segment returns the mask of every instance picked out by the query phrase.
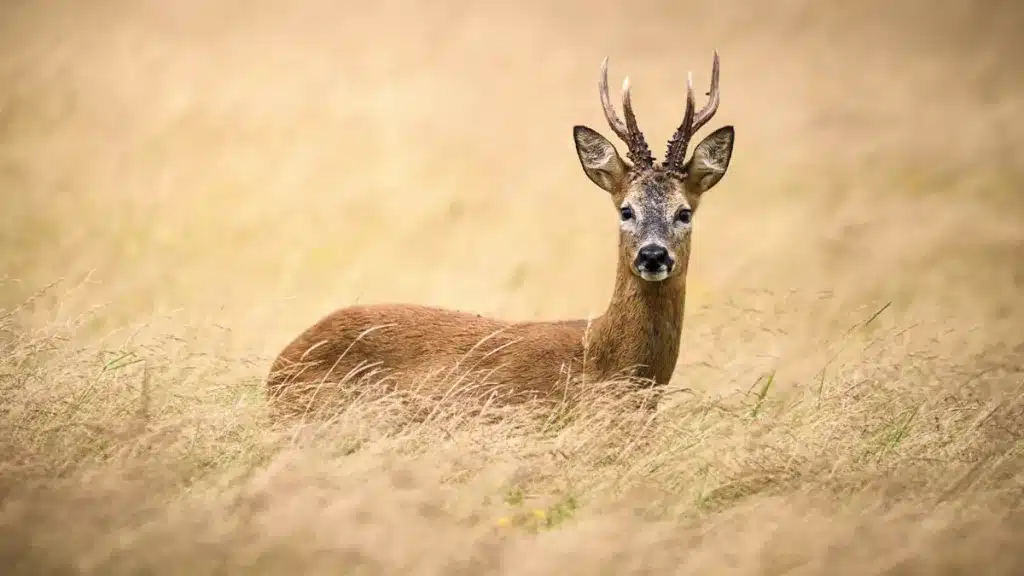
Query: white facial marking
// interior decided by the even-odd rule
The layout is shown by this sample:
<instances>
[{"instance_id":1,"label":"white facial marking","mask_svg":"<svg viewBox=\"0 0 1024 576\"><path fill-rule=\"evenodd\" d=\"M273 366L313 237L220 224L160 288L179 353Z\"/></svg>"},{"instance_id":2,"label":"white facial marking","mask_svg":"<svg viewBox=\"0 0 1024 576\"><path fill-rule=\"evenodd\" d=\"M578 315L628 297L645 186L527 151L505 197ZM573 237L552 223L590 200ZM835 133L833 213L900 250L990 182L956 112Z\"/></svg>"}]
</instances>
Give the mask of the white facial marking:
<instances>
[{"instance_id":1,"label":"white facial marking","mask_svg":"<svg viewBox=\"0 0 1024 576\"><path fill-rule=\"evenodd\" d=\"M668 277L668 270L663 269L656 272L640 271L640 276L643 280L653 282L658 282L663 280Z\"/></svg>"}]
</instances>

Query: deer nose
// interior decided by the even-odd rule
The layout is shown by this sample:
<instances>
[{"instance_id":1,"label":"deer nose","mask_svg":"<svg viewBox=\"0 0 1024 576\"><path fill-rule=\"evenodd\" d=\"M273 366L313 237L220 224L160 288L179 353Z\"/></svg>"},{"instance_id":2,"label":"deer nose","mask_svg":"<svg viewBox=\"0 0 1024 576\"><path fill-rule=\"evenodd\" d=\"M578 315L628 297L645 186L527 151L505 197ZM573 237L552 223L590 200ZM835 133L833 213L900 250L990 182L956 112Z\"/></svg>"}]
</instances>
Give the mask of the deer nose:
<instances>
[{"instance_id":1,"label":"deer nose","mask_svg":"<svg viewBox=\"0 0 1024 576\"><path fill-rule=\"evenodd\" d=\"M674 263L669 251L665 247L655 244L649 244L642 247L638 252L635 262L636 268L641 271L658 272L671 270Z\"/></svg>"}]
</instances>

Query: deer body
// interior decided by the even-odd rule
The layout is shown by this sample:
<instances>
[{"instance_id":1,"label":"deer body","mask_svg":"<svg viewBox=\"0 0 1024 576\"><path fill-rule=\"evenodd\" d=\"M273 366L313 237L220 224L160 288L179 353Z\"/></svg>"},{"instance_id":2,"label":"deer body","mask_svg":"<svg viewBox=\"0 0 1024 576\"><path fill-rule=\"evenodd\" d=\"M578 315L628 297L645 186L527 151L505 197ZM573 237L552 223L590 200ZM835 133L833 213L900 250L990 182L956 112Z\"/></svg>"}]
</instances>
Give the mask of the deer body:
<instances>
[{"instance_id":1,"label":"deer body","mask_svg":"<svg viewBox=\"0 0 1024 576\"><path fill-rule=\"evenodd\" d=\"M595 319L542 322L511 322L458 311L411 304L354 305L332 312L295 338L275 359L268 381L268 391L279 409L303 412L332 401L339 382L384 380L394 387L442 392L460 384L517 398L546 397L563 393L573 379L594 382L621 378L642 379L656 385L667 384L675 368L680 348L692 220L703 193L719 182L729 165L734 136L731 125L715 131L697 146L690 161L683 163L690 136L713 116L718 104L718 53L713 66L711 96L707 105L695 115L692 81L688 83L687 106L682 125L672 139L663 165L656 167L633 115L627 78L622 99L626 122L619 119L608 98L606 60L602 67L600 93L608 123L627 144L632 165L625 163L609 140L584 125L573 128L580 163L590 180L610 194L620 214L620 238L615 287L606 311Z\"/></svg>"}]
</instances>

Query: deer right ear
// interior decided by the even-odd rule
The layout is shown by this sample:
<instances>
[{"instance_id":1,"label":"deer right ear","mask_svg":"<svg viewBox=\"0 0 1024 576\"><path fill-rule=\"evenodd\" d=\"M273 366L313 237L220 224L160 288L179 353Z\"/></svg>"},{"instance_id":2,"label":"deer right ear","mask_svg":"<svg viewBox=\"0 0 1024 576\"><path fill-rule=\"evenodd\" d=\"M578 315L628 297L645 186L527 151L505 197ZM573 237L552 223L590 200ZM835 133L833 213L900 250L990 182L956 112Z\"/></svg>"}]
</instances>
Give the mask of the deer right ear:
<instances>
[{"instance_id":1,"label":"deer right ear","mask_svg":"<svg viewBox=\"0 0 1024 576\"><path fill-rule=\"evenodd\" d=\"M626 165L611 142L599 133L585 126L575 126L573 132L574 139L578 156L585 173L593 182L606 191L612 193L626 173Z\"/></svg>"}]
</instances>

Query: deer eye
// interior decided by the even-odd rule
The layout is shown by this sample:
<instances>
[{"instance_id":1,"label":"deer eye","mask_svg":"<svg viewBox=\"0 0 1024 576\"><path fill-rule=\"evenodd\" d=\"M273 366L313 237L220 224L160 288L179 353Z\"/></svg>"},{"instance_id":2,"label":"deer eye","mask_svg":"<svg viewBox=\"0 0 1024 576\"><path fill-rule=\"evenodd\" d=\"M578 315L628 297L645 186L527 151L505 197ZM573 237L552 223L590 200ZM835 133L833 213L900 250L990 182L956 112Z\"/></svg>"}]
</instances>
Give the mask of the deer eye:
<instances>
[{"instance_id":1,"label":"deer eye","mask_svg":"<svg viewBox=\"0 0 1024 576\"><path fill-rule=\"evenodd\" d=\"M625 205L620 208L620 217L622 221L627 221L633 219L634 215L633 209L629 205Z\"/></svg>"},{"instance_id":2,"label":"deer eye","mask_svg":"<svg viewBox=\"0 0 1024 576\"><path fill-rule=\"evenodd\" d=\"M691 223L692 217L692 210L686 208L682 208L677 212L676 219L677 223L687 224Z\"/></svg>"}]
</instances>

